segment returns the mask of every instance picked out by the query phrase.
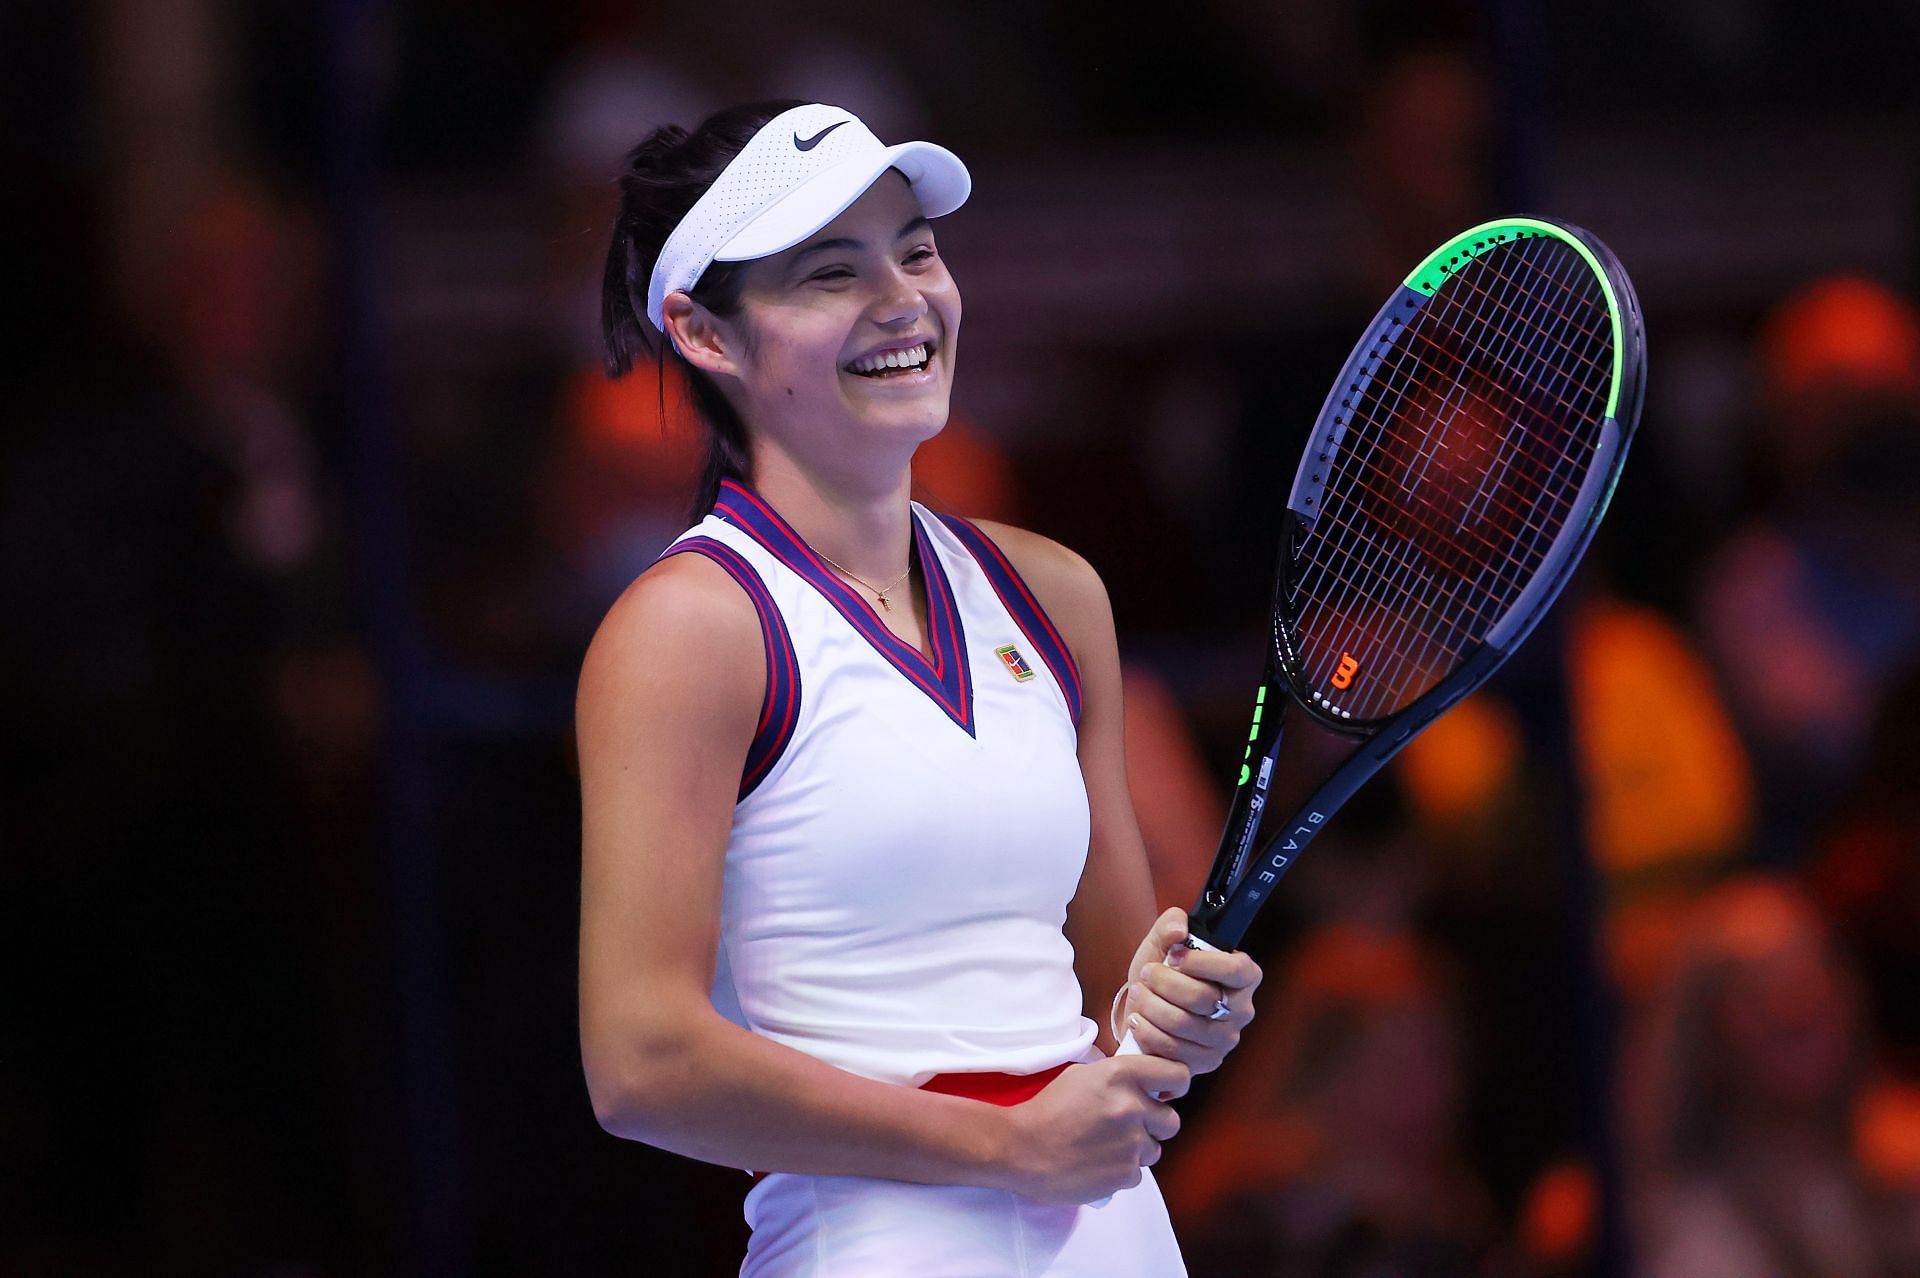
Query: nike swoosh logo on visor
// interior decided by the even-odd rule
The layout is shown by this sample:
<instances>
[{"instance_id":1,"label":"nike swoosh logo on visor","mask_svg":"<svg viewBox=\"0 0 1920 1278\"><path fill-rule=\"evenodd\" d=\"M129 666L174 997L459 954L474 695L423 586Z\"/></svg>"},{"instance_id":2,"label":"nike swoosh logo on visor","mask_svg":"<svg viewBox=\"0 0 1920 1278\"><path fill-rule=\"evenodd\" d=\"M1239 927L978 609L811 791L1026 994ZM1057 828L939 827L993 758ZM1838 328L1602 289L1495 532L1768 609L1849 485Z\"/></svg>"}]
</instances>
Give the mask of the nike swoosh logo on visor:
<instances>
[{"instance_id":1,"label":"nike swoosh logo on visor","mask_svg":"<svg viewBox=\"0 0 1920 1278\"><path fill-rule=\"evenodd\" d=\"M803 140L797 132L794 135L794 144L797 149L802 152L811 150L830 133L848 121L842 120L826 127L808 139Z\"/></svg>"}]
</instances>

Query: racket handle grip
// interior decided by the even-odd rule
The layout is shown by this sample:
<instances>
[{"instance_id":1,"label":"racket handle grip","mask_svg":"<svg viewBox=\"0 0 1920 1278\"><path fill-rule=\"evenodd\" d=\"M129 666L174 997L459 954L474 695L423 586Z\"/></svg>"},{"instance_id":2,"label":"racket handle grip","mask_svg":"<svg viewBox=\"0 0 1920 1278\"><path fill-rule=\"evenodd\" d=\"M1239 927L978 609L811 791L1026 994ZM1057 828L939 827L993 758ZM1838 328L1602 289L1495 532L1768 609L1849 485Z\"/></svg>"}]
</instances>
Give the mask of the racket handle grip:
<instances>
[{"instance_id":1,"label":"racket handle grip","mask_svg":"<svg viewBox=\"0 0 1920 1278\"><path fill-rule=\"evenodd\" d=\"M1139 1055L1143 1053L1129 1028L1115 1049L1114 1056ZM1189 936L1183 944L1190 949L1218 952L1216 947L1197 937ZM1089 1205L1096 1207L1104 1207L1112 1199L1108 1197L1097 1201ZM1165 1101L1166 1096L1157 1094L1155 1099Z\"/></svg>"}]
</instances>

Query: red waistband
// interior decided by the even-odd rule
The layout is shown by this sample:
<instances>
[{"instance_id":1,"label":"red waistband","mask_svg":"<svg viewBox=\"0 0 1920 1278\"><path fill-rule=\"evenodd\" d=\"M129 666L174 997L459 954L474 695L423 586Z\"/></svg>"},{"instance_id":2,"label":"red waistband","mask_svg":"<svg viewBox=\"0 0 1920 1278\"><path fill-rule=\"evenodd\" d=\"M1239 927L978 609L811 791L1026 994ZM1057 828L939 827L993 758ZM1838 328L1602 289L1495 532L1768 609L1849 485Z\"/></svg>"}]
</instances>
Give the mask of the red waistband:
<instances>
[{"instance_id":1,"label":"red waistband","mask_svg":"<svg viewBox=\"0 0 1920 1278\"><path fill-rule=\"evenodd\" d=\"M1017 1106L1034 1097L1074 1062L1067 1062L1033 1074L1021 1075L993 1072L944 1073L934 1076L921 1085L921 1090L971 1099L1003 1107ZM767 1173L754 1171L748 1173L756 1183Z\"/></svg>"},{"instance_id":2,"label":"red waistband","mask_svg":"<svg viewBox=\"0 0 1920 1278\"><path fill-rule=\"evenodd\" d=\"M922 1090L968 1098L1003 1107L1015 1106L1033 1098L1073 1062L1067 1062L1033 1074L1021 1075L976 1072L938 1074L921 1085Z\"/></svg>"}]
</instances>

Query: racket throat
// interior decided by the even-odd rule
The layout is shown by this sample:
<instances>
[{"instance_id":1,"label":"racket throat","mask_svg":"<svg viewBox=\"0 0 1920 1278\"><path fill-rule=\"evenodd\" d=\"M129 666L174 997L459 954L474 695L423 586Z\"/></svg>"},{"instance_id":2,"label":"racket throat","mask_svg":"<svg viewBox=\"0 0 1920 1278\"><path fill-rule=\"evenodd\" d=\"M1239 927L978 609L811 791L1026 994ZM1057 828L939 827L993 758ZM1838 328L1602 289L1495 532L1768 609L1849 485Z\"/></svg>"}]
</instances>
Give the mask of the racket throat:
<instances>
[{"instance_id":1,"label":"racket throat","mask_svg":"<svg viewBox=\"0 0 1920 1278\"><path fill-rule=\"evenodd\" d=\"M1278 881L1339 805L1315 807L1316 780L1333 773L1365 743L1315 722L1273 684L1262 706L1269 712L1257 720L1245 769L1246 781L1235 790L1214 871L1189 917L1194 934L1223 949L1236 948L1253 916ZM1282 733L1281 718L1291 719ZM1290 714L1280 714L1282 703Z\"/></svg>"}]
</instances>

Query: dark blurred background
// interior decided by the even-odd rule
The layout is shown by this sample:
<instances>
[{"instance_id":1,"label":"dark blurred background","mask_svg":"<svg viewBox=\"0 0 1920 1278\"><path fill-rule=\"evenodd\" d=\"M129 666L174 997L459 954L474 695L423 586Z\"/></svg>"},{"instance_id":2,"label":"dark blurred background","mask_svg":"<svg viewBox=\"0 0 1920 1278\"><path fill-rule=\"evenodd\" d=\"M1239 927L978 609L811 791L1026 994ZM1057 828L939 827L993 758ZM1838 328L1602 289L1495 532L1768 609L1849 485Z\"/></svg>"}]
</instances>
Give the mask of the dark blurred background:
<instances>
[{"instance_id":1,"label":"dark blurred background","mask_svg":"<svg viewBox=\"0 0 1920 1278\"><path fill-rule=\"evenodd\" d=\"M795 96L850 106L888 140L930 136L968 160L976 196L937 229L969 310L953 423L915 465L926 501L1034 526L1087 554L1112 589L1128 668L1130 768L1164 903L1187 903L1210 856L1255 679L1277 509L1320 395L1385 289L1445 235L1495 213L1547 212L1598 232L1630 267L1646 307L1652 375L1641 442L1584 575L1520 660L1421 740L1316 848L1259 934L1264 1014L1161 1167L1195 1271L1230 1275L1920 1274L1920 352L1912 6L1841 0L1206 4L726 5L16 0L0 13L9 349L0 491L0 1271L10 1275L723 1274L739 1264L744 1177L617 1140L596 1127L580 1072L574 1016L579 824L570 732L572 677L600 612L685 522L694 436L680 388L649 365L617 384L601 376L596 297L621 153L650 129L739 101Z\"/></svg>"}]
</instances>

